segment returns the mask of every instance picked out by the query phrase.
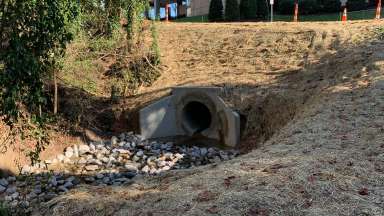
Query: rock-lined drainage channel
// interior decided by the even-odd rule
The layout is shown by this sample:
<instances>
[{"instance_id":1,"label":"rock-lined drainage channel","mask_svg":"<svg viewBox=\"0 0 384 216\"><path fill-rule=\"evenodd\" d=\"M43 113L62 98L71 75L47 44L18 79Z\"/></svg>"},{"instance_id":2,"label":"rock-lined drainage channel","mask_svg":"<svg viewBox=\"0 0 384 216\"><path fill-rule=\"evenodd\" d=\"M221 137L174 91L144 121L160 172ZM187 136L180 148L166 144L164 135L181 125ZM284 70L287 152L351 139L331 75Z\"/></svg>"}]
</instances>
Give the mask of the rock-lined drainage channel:
<instances>
[{"instance_id":1,"label":"rock-lined drainage channel","mask_svg":"<svg viewBox=\"0 0 384 216\"><path fill-rule=\"evenodd\" d=\"M0 201L3 201L15 211L31 211L33 206L42 202L46 202L58 196L67 192L80 184L86 184L104 186L122 186L131 184L138 176L145 176L158 175L169 170L182 169L186 169L197 166L220 162L232 159L238 155L237 150L223 150L213 147L203 147L175 145L171 142L163 142L143 140L142 136L131 133L124 133L117 137L113 137L109 141L92 142L87 145L76 145L66 148L63 154L57 155L56 158L42 162L33 166L26 165L22 169L21 175L0 179ZM62 171L58 171L57 167L62 167Z\"/></svg>"}]
</instances>

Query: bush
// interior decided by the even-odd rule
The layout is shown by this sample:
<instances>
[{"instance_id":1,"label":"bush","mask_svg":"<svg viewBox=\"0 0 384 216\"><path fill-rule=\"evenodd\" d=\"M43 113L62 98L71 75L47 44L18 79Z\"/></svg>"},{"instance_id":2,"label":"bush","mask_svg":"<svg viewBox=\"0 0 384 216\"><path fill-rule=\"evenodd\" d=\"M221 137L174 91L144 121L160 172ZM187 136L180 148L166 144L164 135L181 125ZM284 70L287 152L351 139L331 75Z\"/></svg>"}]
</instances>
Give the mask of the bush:
<instances>
[{"instance_id":1,"label":"bush","mask_svg":"<svg viewBox=\"0 0 384 216\"><path fill-rule=\"evenodd\" d=\"M142 38L144 16L143 15L147 9L148 9L149 5L148 1L144 0L126 0L125 3L125 7L126 11L125 12L127 23L126 27L128 51L131 52L133 51L133 46L135 43L138 44L142 44L143 36Z\"/></svg>"},{"instance_id":2,"label":"bush","mask_svg":"<svg viewBox=\"0 0 384 216\"><path fill-rule=\"evenodd\" d=\"M383 27L379 27L375 29L375 33L376 37L380 40L384 40L384 25Z\"/></svg>"},{"instance_id":3,"label":"bush","mask_svg":"<svg viewBox=\"0 0 384 216\"><path fill-rule=\"evenodd\" d=\"M258 0L241 0L240 5L240 18L243 19L248 20L255 19L259 16L257 16L258 8L257 9Z\"/></svg>"},{"instance_id":4,"label":"bush","mask_svg":"<svg viewBox=\"0 0 384 216\"><path fill-rule=\"evenodd\" d=\"M4 203L0 201L0 216L9 216L11 215L10 212L9 208Z\"/></svg>"},{"instance_id":5,"label":"bush","mask_svg":"<svg viewBox=\"0 0 384 216\"><path fill-rule=\"evenodd\" d=\"M222 0L211 0L209 10L208 20L212 22L217 21L222 21L223 19L223 5Z\"/></svg>"},{"instance_id":6,"label":"bush","mask_svg":"<svg viewBox=\"0 0 384 216\"><path fill-rule=\"evenodd\" d=\"M333 13L341 11L341 5L339 0L299 0L299 13L303 15L320 13ZM293 14L294 6L294 0L278 0L277 11L281 14ZM364 10L368 8L372 1L368 4L363 0L348 0L347 5L348 11Z\"/></svg>"},{"instance_id":7,"label":"bush","mask_svg":"<svg viewBox=\"0 0 384 216\"><path fill-rule=\"evenodd\" d=\"M104 2L93 0L81 0L81 18L80 18L82 25L82 29L87 33L89 37L93 38L94 37L102 37L106 36L108 37L112 36L113 31L119 26L120 9L118 0L106 0L104 6Z\"/></svg>"},{"instance_id":8,"label":"bush","mask_svg":"<svg viewBox=\"0 0 384 216\"><path fill-rule=\"evenodd\" d=\"M0 117L6 125L12 129L12 133L19 136L22 139L27 139L35 141L34 150L28 153L32 162L38 161L38 155L48 143L48 138L45 124L47 121L47 115L42 112L47 103L47 96L44 91L45 84L44 80L49 79L58 68L58 60L64 55L67 43L72 40L72 35L68 30L68 23L76 16L77 4L71 0L46 0L42 1L28 0L22 1L3 1L0 10L0 41L2 41L0 52L0 61L3 66L0 72Z\"/></svg>"},{"instance_id":9,"label":"bush","mask_svg":"<svg viewBox=\"0 0 384 216\"><path fill-rule=\"evenodd\" d=\"M368 4L364 1L366 0L348 0L347 5L348 11L352 11L361 10L367 9Z\"/></svg>"},{"instance_id":10,"label":"bush","mask_svg":"<svg viewBox=\"0 0 384 216\"><path fill-rule=\"evenodd\" d=\"M279 0L277 6L276 10L281 14L287 15L285 14L293 14L294 6L294 0Z\"/></svg>"},{"instance_id":11,"label":"bush","mask_svg":"<svg viewBox=\"0 0 384 216\"><path fill-rule=\"evenodd\" d=\"M269 13L269 6L267 1L269 0L257 0L257 11L258 17L262 19L266 19L268 17Z\"/></svg>"},{"instance_id":12,"label":"bush","mask_svg":"<svg viewBox=\"0 0 384 216\"><path fill-rule=\"evenodd\" d=\"M340 1L338 0L319 0L318 3L319 3L321 8L321 12L328 13L332 13L339 12L341 10L340 5Z\"/></svg>"},{"instance_id":13,"label":"bush","mask_svg":"<svg viewBox=\"0 0 384 216\"><path fill-rule=\"evenodd\" d=\"M151 27L151 34L152 38L151 53L152 63L153 61L154 65L159 65L161 62L161 58L160 49L158 43L158 34L155 22L152 22Z\"/></svg>"},{"instance_id":14,"label":"bush","mask_svg":"<svg viewBox=\"0 0 384 216\"><path fill-rule=\"evenodd\" d=\"M303 15L312 14L319 12L320 8L321 8L317 0L299 0L299 14ZM294 0L280 0L278 4L278 10L280 14L293 14L294 12Z\"/></svg>"},{"instance_id":15,"label":"bush","mask_svg":"<svg viewBox=\"0 0 384 216\"><path fill-rule=\"evenodd\" d=\"M314 14L319 12L320 7L317 1L318 0L299 0L299 14L304 15L310 14ZM293 12L293 7L292 9L292 14Z\"/></svg>"},{"instance_id":16,"label":"bush","mask_svg":"<svg viewBox=\"0 0 384 216\"><path fill-rule=\"evenodd\" d=\"M225 20L228 21L238 21L240 18L240 11L239 7L238 2L237 0L226 0L225 9Z\"/></svg>"}]
</instances>

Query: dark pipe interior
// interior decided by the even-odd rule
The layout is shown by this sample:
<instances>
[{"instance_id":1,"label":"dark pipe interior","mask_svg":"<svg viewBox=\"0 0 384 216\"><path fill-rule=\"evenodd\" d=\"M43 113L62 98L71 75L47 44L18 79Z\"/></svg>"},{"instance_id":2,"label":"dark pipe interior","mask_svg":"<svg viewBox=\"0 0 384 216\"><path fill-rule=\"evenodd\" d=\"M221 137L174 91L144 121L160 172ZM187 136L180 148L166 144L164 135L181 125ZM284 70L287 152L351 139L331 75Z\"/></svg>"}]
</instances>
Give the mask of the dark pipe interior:
<instances>
[{"instance_id":1,"label":"dark pipe interior","mask_svg":"<svg viewBox=\"0 0 384 216\"><path fill-rule=\"evenodd\" d=\"M186 123L194 132L194 134L199 133L209 128L211 124L212 120L212 116L210 111L206 105L202 103L196 101L192 101L187 104L183 109L182 117L185 124Z\"/></svg>"}]
</instances>

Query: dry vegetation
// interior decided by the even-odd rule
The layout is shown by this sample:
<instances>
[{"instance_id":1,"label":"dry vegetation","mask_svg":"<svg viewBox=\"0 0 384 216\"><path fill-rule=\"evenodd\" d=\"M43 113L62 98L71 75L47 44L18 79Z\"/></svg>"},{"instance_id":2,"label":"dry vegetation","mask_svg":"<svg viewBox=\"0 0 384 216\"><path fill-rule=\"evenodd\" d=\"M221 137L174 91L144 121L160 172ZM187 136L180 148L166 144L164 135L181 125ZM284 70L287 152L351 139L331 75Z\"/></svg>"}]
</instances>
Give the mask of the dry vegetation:
<instances>
[{"instance_id":1,"label":"dry vegetation","mask_svg":"<svg viewBox=\"0 0 384 216\"><path fill-rule=\"evenodd\" d=\"M135 110L147 103L167 94L170 87L177 85L211 85L225 87L224 98L247 119L243 136L242 149L248 153L234 160L217 165L211 165L184 171L171 172L158 177L137 179L136 183L126 187L103 187L83 186L57 198L35 209L34 215L235 215L368 215L376 216L384 214L384 44L377 34L377 29L383 22L362 21L345 24L337 23L315 23L295 24L291 23L233 24L162 24L159 30L164 74L150 87L140 87L136 96L125 98L114 104L104 103L104 109L110 109L113 114L112 131L135 129ZM93 94L97 98L104 98L100 95Z\"/></svg>"}]
</instances>

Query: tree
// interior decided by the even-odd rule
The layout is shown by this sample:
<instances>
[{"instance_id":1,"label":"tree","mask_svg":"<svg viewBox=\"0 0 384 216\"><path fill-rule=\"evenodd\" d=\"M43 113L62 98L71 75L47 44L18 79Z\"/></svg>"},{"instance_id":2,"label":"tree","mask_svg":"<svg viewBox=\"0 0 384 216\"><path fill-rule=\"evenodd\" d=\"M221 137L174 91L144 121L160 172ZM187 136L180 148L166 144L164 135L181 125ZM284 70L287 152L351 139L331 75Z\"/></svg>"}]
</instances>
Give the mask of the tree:
<instances>
[{"instance_id":1,"label":"tree","mask_svg":"<svg viewBox=\"0 0 384 216\"><path fill-rule=\"evenodd\" d=\"M257 0L241 0L240 5L240 18L242 19L249 20L256 19L257 17Z\"/></svg>"},{"instance_id":2,"label":"tree","mask_svg":"<svg viewBox=\"0 0 384 216\"><path fill-rule=\"evenodd\" d=\"M223 4L222 0L211 0L209 10L208 20L212 22L218 21L222 21L223 19Z\"/></svg>"},{"instance_id":3,"label":"tree","mask_svg":"<svg viewBox=\"0 0 384 216\"><path fill-rule=\"evenodd\" d=\"M349 12L350 11L364 10L367 9L367 4L365 0L348 0L347 4Z\"/></svg>"},{"instance_id":4,"label":"tree","mask_svg":"<svg viewBox=\"0 0 384 216\"><path fill-rule=\"evenodd\" d=\"M141 40L140 39L139 35L136 39L135 37L141 33L142 29L142 25L144 17L143 14L148 8L148 1L144 0L127 0L126 3L126 9L127 27L126 27L128 46L128 51L131 52L132 50L135 39Z\"/></svg>"},{"instance_id":5,"label":"tree","mask_svg":"<svg viewBox=\"0 0 384 216\"><path fill-rule=\"evenodd\" d=\"M108 19L107 20L107 35L112 35L114 25L119 22L120 15L121 11L121 4L120 0L105 0L105 11L107 14Z\"/></svg>"},{"instance_id":6,"label":"tree","mask_svg":"<svg viewBox=\"0 0 384 216\"><path fill-rule=\"evenodd\" d=\"M341 4L339 0L319 0L318 3L321 7L321 11L330 13L339 12Z\"/></svg>"},{"instance_id":7,"label":"tree","mask_svg":"<svg viewBox=\"0 0 384 216\"><path fill-rule=\"evenodd\" d=\"M267 0L257 0L257 14L260 19L266 19L268 17L269 13L269 6Z\"/></svg>"},{"instance_id":8,"label":"tree","mask_svg":"<svg viewBox=\"0 0 384 216\"><path fill-rule=\"evenodd\" d=\"M0 3L0 41L2 41L0 52L0 119L10 127L12 135L18 135L22 139L29 139L35 141L35 148L28 153L33 163L38 160L38 156L48 142L45 124L47 119L43 108L46 104L47 96L44 92L45 83L44 80L50 79L53 73L57 68L57 60L64 54L67 43L72 39L72 34L68 31L67 24L75 15L74 10L77 4L70 0L39 0L41 1L29 0L20 1L16 0L5 0Z\"/></svg>"},{"instance_id":9,"label":"tree","mask_svg":"<svg viewBox=\"0 0 384 216\"><path fill-rule=\"evenodd\" d=\"M318 12L320 9L319 5L317 1L318 0L298 0L299 8L299 13L302 15L313 14L318 13ZM363 2L365 1L363 0L362 0Z\"/></svg>"},{"instance_id":10,"label":"tree","mask_svg":"<svg viewBox=\"0 0 384 216\"><path fill-rule=\"evenodd\" d=\"M226 0L225 9L225 20L228 21L238 21L240 18L240 11L238 3L238 0Z\"/></svg>"}]
</instances>

